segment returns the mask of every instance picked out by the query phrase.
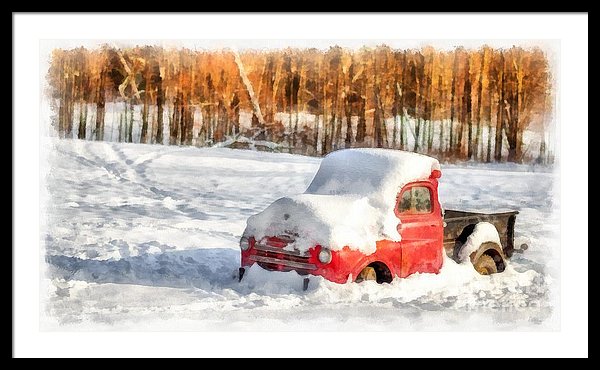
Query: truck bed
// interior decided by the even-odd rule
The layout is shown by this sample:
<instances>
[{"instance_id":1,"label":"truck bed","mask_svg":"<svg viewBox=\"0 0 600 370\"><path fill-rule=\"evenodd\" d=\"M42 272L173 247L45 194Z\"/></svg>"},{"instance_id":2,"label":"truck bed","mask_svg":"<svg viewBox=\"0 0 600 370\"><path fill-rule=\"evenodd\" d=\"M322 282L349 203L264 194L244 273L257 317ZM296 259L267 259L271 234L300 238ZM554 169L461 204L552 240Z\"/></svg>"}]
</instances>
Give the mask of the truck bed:
<instances>
[{"instance_id":1,"label":"truck bed","mask_svg":"<svg viewBox=\"0 0 600 370\"><path fill-rule=\"evenodd\" d=\"M472 231L475 225L479 222L485 221L494 225L499 232L501 244L506 257L511 257L514 250L514 227L516 219L517 211L512 211L500 213L479 213L451 210L445 210L444 215L444 247L447 255L452 258L455 258L455 248L461 245L465 242L467 237Z\"/></svg>"}]
</instances>

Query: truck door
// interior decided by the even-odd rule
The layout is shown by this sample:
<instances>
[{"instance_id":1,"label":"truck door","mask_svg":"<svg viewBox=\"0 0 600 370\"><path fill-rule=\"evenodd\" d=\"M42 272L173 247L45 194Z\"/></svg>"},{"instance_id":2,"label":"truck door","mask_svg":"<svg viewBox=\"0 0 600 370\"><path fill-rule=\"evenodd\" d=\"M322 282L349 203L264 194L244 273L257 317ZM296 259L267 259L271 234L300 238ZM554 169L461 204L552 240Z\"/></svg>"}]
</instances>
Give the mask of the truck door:
<instances>
[{"instance_id":1,"label":"truck door","mask_svg":"<svg viewBox=\"0 0 600 370\"><path fill-rule=\"evenodd\" d=\"M412 183L404 187L399 195L396 207L396 215L399 219L398 231L401 236L402 260L401 276L404 277L416 272L426 272L437 273L442 264L443 224L440 206L437 200L437 189L429 181Z\"/></svg>"}]
</instances>

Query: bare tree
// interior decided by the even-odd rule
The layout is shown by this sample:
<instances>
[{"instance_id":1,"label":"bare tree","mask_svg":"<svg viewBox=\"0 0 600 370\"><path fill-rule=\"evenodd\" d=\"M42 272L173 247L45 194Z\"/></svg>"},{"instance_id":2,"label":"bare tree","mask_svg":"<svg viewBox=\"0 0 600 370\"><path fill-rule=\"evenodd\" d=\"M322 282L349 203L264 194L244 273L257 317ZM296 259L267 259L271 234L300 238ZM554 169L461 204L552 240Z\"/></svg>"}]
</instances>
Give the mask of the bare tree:
<instances>
[{"instance_id":1,"label":"bare tree","mask_svg":"<svg viewBox=\"0 0 600 370\"><path fill-rule=\"evenodd\" d=\"M505 99L504 95L505 75L505 62L504 53L500 51L500 55L499 64L500 64L499 71L498 83L499 98L497 108L497 117L495 137L495 153L494 157L496 162L500 162L502 158L502 136L504 124L504 119Z\"/></svg>"},{"instance_id":2,"label":"bare tree","mask_svg":"<svg viewBox=\"0 0 600 370\"><path fill-rule=\"evenodd\" d=\"M465 118L468 132L467 133L468 136L467 141L467 155L468 159L472 159L473 149L473 141L472 118L471 120L472 112L471 82L470 71L470 62L467 57L466 72L463 100L464 101L463 105L465 112ZM462 137L462 128L458 137ZM459 150L460 150L461 141L459 138Z\"/></svg>"},{"instance_id":3,"label":"bare tree","mask_svg":"<svg viewBox=\"0 0 600 370\"><path fill-rule=\"evenodd\" d=\"M478 156L480 137L481 139L481 115L482 103L483 79L483 73L486 53L486 49L483 49L481 57L481 60L479 72L478 86L477 95L477 107L475 112L476 116L475 120L477 125L475 138L473 144L474 148L471 149L471 153L474 154L476 160ZM469 159L472 159L471 155L469 155Z\"/></svg>"},{"instance_id":4,"label":"bare tree","mask_svg":"<svg viewBox=\"0 0 600 370\"><path fill-rule=\"evenodd\" d=\"M458 50L454 50L454 59L452 73L451 91L450 114L449 142L449 146L453 151L454 146L454 142L453 138L455 113L455 102L456 84L456 80L458 72L458 62L459 54Z\"/></svg>"}]
</instances>

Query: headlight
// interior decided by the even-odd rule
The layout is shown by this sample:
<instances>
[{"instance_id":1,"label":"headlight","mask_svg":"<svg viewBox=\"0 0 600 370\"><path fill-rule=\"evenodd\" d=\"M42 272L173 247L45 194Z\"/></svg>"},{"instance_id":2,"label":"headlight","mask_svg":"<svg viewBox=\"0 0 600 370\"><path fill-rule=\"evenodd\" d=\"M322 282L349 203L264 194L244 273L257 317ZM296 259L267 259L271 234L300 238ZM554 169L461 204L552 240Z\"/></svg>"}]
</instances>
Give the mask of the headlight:
<instances>
[{"instance_id":1,"label":"headlight","mask_svg":"<svg viewBox=\"0 0 600 370\"><path fill-rule=\"evenodd\" d=\"M319 253L318 256L319 261L324 264L331 262L332 256L331 252L330 250L326 248L322 248Z\"/></svg>"},{"instance_id":2,"label":"headlight","mask_svg":"<svg viewBox=\"0 0 600 370\"><path fill-rule=\"evenodd\" d=\"M240 246L241 250L245 251L249 249L250 245L249 238L245 236L242 236L240 240Z\"/></svg>"}]
</instances>

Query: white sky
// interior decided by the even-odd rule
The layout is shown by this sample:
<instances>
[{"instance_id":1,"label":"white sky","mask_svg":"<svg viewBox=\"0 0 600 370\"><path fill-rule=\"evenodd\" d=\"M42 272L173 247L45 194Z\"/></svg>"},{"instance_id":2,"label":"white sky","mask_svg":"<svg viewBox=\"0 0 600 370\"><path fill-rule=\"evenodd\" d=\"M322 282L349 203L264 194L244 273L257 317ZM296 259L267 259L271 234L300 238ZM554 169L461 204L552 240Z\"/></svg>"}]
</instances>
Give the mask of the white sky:
<instances>
[{"instance_id":1,"label":"white sky","mask_svg":"<svg viewBox=\"0 0 600 370\"><path fill-rule=\"evenodd\" d=\"M250 49L275 49L291 47L300 48L312 48L325 49L335 45L355 49L365 46L374 46L385 44L391 47L400 49L419 48L425 46L432 46L440 49L451 50L458 46L463 46L469 48L477 48L483 45L499 48L508 48L514 45L526 47L538 46L548 51L557 44L552 40L513 40L491 39L484 40L476 39L439 39L435 40L427 39L371 39L364 39L201 39L135 39L107 40L97 39L43 40L46 47L53 48L71 48L83 46L87 48L97 47L105 43L114 44L118 46L157 45L168 47L184 47L192 49L208 49L235 48L239 50Z\"/></svg>"}]
</instances>

